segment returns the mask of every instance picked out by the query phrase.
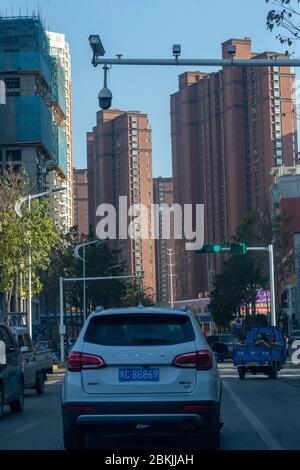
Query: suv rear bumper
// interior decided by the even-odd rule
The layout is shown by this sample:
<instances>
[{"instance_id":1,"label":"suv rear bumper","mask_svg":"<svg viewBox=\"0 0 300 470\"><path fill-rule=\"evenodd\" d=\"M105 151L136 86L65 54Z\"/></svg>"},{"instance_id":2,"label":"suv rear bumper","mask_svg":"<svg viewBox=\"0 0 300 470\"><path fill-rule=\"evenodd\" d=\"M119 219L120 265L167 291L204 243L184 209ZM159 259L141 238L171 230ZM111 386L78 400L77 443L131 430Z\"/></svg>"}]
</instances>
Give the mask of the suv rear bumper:
<instances>
[{"instance_id":1,"label":"suv rear bumper","mask_svg":"<svg viewBox=\"0 0 300 470\"><path fill-rule=\"evenodd\" d=\"M214 432L219 428L220 416L220 404L217 402L192 402L186 403L182 402L150 403L88 403L64 403L62 407L62 416L65 429L69 432L73 432L77 429L94 430L98 429L107 432L119 432L123 429L134 431L140 429L152 432L165 432L173 433L192 431Z\"/></svg>"}]
</instances>

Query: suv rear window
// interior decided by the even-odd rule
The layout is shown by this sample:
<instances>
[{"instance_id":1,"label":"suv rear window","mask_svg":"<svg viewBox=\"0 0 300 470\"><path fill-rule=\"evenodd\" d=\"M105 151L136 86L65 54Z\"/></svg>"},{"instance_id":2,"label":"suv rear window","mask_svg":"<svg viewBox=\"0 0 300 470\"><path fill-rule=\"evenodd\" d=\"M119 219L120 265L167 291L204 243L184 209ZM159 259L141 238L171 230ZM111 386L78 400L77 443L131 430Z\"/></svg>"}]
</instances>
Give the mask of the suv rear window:
<instances>
[{"instance_id":1,"label":"suv rear window","mask_svg":"<svg viewBox=\"0 0 300 470\"><path fill-rule=\"evenodd\" d=\"M175 315L169 314L165 315L155 314L148 314L138 313L140 314L100 315L95 317L90 320L87 330L85 334L84 341L95 344L111 346L135 346L179 344L196 340L194 330L189 318L182 315Z\"/></svg>"}]
</instances>

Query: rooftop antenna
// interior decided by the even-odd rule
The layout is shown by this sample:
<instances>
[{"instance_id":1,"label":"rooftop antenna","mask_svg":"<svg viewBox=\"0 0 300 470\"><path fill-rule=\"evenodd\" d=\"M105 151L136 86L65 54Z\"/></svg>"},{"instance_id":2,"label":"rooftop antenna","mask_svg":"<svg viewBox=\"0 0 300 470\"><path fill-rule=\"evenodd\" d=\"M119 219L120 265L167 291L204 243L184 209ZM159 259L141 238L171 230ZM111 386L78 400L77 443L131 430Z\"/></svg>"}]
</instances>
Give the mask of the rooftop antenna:
<instances>
[{"instance_id":1,"label":"rooftop antenna","mask_svg":"<svg viewBox=\"0 0 300 470\"><path fill-rule=\"evenodd\" d=\"M12 1L11 3L12 17L14 16L14 9L13 0Z\"/></svg>"},{"instance_id":2,"label":"rooftop antenna","mask_svg":"<svg viewBox=\"0 0 300 470\"><path fill-rule=\"evenodd\" d=\"M27 1L26 6L27 18L29 16L28 3Z\"/></svg>"}]
</instances>

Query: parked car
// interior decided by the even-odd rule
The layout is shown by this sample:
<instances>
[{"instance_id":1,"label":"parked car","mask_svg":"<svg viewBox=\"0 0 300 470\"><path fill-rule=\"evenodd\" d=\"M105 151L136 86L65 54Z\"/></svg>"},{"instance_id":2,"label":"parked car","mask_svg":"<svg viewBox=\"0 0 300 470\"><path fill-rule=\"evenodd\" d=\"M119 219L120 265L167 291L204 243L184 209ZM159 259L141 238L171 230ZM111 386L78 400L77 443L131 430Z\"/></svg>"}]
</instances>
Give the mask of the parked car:
<instances>
[{"instance_id":1,"label":"parked car","mask_svg":"<svg viewBox=\"0 0 300 470\"><path fill-rule=\"evenodd\" d=\"M22 412L24 405L24 379L22 367L22 361L21 354L16 341L9 328L4 324L0 324L0 341L1 345L0 362L0 420L3 416L4 405L9 405L12 412Z\"/></svg>"},{"instance_id":2,"label":"parked car","mask_svg":"<svg viewBox=\"0 0 300 470\"><path fill-rule=\"evenodd\" d=\"M216 352L220 361L227 359L232 359L234 346L239 343L239 338L235 335L231 333L226 333L222 334L216 334L208 336L206 339L211 348ZM215 343L221 343L226 346L219 347L221 346L214 346Z\"/></svg>"},{"instance_id":3,"label":"parked car","mask_svg":"<svg viewBox=\"0 0 300 470\"><path fill-rule=\"evenodd\" d=\"M111 431L141 431L157 434L164 432L178 436L183 435L202 436L206 434L209 447L216 449L220 444L220 426L221 383L215 357L207 343L192 311L155 308L139 306L135 308L105 310L91 314L85 324L67 360L67 368L62 388L62 409L64 444L66 449L76 449L85 447L85 434L95 430L101 435Z\"/></svg>"},{"instance_id":4,"label":"parked car","mask_svg":"<svg viewBox=\"0 0 300 470\"><path fill-rule=\"evenodd\" d=\"M24 370L24 380L25 388L35 389L38 394L44 394L45 382L47 379L47 372L52 373L53 361L52 353L45 350L34 349L32 343L27 327L11 327L11 330L16 339L22 355L23 366Z\"/></svg>"}]
</instances>

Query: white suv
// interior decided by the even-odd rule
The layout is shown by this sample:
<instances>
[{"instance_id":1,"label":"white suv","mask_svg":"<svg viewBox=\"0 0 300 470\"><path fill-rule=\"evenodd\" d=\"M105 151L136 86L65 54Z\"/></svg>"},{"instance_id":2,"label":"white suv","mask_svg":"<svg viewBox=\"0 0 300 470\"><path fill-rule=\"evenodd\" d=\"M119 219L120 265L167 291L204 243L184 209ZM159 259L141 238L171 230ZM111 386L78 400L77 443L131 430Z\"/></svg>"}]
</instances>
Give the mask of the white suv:
<instances>
[{"instance_id":1,"label":"white suv","mask_svg":"<svg viewBox=\"0 0 300 470\"><path fill-rule=\"evenodd\" d=\"M101 310L91 314L84 326L68 358L67 367L62 389L62 412L65 449L85 448L85 434L95 431L103 435L107 432L138 431L169 435L176 434L207 435L209 448L218 448L220 444L220 426L221 383L215 357L205 339L198 323L191 311L182 309L177 310L148 307Z\"/></svg>"}]
</instances>

